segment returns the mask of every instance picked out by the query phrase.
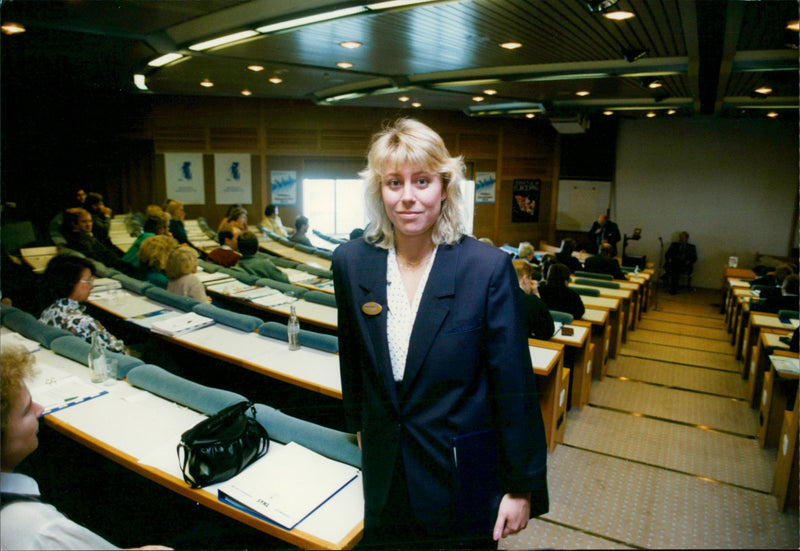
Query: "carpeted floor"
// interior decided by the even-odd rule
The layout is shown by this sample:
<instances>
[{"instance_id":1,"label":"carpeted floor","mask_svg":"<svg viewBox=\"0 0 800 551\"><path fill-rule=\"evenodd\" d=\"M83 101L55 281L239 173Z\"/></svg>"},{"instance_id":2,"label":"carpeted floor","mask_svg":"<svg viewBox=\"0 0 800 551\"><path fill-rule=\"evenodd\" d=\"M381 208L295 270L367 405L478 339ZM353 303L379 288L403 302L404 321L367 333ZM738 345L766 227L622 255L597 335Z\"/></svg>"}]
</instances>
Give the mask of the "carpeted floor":
<instances>
[{"instance_id":1,"label":"carpeted floor","mask_svg":"<svg viewBox=\"0 0 800 551\"><path fill-rule=\"evenodd\" d=\"M501 541L500 549L581 549L660 548L729 549L756 548L797 549L800 544L797 510L779 514L771 489L777 453L774 449L760 449L756 440L757 414L743 399L747 383L740 377L741 365L736 361L719 307L720 292L700 290L673 295L659 294L657 308L644 313L640 324L629 336L617 358L610 361L606 379L593 382L588 406L569 410L564 441L548 457L548 477L551 505L549 513L530 522L525 531Z\"/></svg>"}]
</instances>

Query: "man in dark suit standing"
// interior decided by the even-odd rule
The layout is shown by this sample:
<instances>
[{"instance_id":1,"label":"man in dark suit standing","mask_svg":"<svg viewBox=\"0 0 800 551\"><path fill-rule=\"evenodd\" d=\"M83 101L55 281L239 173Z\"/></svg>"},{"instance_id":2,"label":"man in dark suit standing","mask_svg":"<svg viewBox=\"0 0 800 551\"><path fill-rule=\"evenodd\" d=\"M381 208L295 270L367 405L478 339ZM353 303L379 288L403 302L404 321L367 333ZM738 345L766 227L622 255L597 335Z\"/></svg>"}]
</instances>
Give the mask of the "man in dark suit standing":
<instances>
[{"instance_id":1,"label":"man in dark suit standing","mask_svg":"<svg viewBox=\"0 0 800 551\"><path fill-rule=\"evenodd\" d=\"M608 215L601 214L593 224L589 232L590 250L588 251L597 254L602 244L607 243L612 246L613 252L612 256L616 256L617 252L616 244L620 241L621 237L617 224L609 220Z\"/></svg>"},{"instance_id":2,"label":"man in dark suit standing","mask_svg":"<svg viewBox=\"0 0 800 551\"><path fill-rule=\"evenodd\" d=\"M682 231L679 237L679 241L671 243L666 253L665 276L668 282L670 294L676 294L679 284L680 274L692 274L693 266L697 259L696 249L695 245L688 243L689 235L686 231Z\"/></svg>"}]
</instances>

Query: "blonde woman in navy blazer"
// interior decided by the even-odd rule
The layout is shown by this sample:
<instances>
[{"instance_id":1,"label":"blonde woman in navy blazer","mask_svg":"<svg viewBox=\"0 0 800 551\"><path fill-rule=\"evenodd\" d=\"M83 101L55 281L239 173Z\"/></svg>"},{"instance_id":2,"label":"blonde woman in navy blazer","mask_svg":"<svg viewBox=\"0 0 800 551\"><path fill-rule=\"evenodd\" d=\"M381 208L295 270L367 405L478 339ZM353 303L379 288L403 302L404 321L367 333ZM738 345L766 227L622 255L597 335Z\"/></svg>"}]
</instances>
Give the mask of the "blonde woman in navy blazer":
<instances>
[{"instance_id":1,"label":"blonde woman in navy blazer","mask_svg":"<svg viewBox=\"0 0 800 551\"><path fill-rule=\"evenodd\" d=\"M332 259L339 318L340 364L345 412L349 430L359 433L365 498L365 545L395 547L399 545L495 547L497 539L525 528L529 518L547 512L546 444L527 343L524 313L510 257L500 250L463 235L461 200L458 185L463 177L463 160L450 157L440 136L419 121L401 118L373 137L367 167L361 174L366 184L369 225L363 237L337 247ZM501 470L499 504L485 503L490 524L478 533L463 533L455 513L451 438L490 428L496 429Z\"/></svg>"}]
</instances>

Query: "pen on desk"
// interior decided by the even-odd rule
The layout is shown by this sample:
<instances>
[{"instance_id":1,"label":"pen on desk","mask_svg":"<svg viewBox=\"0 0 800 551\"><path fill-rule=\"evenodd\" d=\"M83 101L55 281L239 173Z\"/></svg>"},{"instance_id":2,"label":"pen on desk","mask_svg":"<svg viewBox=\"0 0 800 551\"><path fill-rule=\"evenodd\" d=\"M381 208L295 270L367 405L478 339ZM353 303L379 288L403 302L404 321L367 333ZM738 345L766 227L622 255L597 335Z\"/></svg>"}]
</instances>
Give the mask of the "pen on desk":
<instances>
[{"instance_id":1,"label":"pen on desk","mask_svg":"<svg viewBox=\"0 0 800 551\"><path fill-rule=\"evenodd\" d=\"M78 398L78 396L73 396L64 399L64 402L69 402Z\"/></svg>"}]
</instances>

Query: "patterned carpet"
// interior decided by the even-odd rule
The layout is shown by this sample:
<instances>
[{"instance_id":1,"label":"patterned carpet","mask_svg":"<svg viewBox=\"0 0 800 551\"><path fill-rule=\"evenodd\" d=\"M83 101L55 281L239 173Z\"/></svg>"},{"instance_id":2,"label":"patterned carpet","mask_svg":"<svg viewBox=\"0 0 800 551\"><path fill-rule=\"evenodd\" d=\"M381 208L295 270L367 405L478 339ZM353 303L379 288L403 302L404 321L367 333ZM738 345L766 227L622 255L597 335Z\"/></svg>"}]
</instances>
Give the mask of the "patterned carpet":
<instances>
[{"instance_id":1,"label":"patterned carpet","mask_svg":"<svg viewBox=\"0 0 800 551\"><path fill-rule=\"evenodd\" d=\"M644 313L639 327L630 333L617 358L610 361L606 379L592 382L589 404L581 410L572 407L567 416L565 439L548 458L548 477L551 505L549 513L530 522L525 531L501 541L499 549L611 549L636 548L729 549L756 548L797 549L800 544L798 511L779 513L771 489L777 452L773 449L760 449L756 439L757 413L742 399L746 388L719 310L719 291L699 291L672 296L661 293L656 308Z\"/></svg>"}]
</instances>

